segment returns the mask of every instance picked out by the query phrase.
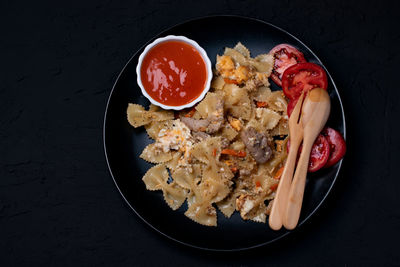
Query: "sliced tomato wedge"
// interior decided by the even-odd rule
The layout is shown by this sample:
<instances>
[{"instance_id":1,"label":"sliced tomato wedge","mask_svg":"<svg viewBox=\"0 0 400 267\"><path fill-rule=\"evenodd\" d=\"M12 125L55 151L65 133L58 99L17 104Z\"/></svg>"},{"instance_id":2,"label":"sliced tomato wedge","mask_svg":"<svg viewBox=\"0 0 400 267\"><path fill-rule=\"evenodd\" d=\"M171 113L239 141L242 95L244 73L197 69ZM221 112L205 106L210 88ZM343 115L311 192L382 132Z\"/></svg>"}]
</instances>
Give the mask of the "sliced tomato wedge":
<instances>
[{"instance_id":1,"label":"sliced tomato wedge","mask_svg":"<svg viewBox=\"0 0 400 267\"><path fill-rule=\"evenodd\" d=\"M325 166L329 158L330 152L330 145L327 139L324 135L320 134L315 141L312 147L309 160L308 172L315 172ZM297 160L298 160L302 150L302 144L301 144L298 151ZM287 151L289 151L290 147L290 143L288 140L287 145Z\"/></svg>"},{"instance_id":2,"label":"sliced tomato wedge","mask_svg":"<svg viewBox=\"0 0 400 267\"><path fill-rule=\"evenodd\" d=\"M282 76L285 70L291 66L299 63L306 62L303 53L302 53L294 47L290 45L286 44L280 44L271 49L269 54L273 55L275 60L273 70L271 76L272 79L277 85L282 86L282 81L281 83Z\"/></svg>"},{"instance_id":3,"label":"sliced tomato wedge","mask_svg":"<svg viewBox=\"0 0 400 267\"><path fill-rule=\"evenodd\" d=\"M329 158L327 162L324 167L329 167L334 165L341 159L342 159L346 152L346 144L344 139L340 133L332 128L326 127L322 132L322 133L326 138L330 146L330 153Z\"/></svg>"},{"instance_id":4,"label":"sliced tomato wedge","mask_svg":"<svg viewBox=\"0 0 400 267\"><path fill-rule=\"evenodd\" d=\"M299 63L286 69L282 77L282 88L285 95L290 99L296 99L300 96L303 91L307 92L308 91L315 88L322 88L326 90L328 85L327 77L326 73L323 68L316 64L312 63Z\"/></svg>"}]
</instances>

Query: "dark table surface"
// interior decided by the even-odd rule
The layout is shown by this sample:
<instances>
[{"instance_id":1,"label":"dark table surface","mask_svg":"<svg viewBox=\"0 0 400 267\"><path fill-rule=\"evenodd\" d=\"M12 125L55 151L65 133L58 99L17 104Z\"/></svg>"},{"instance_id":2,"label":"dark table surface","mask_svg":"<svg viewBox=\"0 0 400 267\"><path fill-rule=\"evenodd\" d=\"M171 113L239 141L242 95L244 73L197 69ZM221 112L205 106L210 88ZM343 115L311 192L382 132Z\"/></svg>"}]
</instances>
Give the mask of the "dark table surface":
<instances>
[{"instance_id":1,"label":"dark table surface","mask_svg":"<svg viewBox=\"0 0 400 267\"><path fill-rule=\"evenodd\" d=\"M14 1L2 0L0 6L0 266L40 265L71 266L105 265L109 266L142 265L352 265L400 265L400 255L398 247L400 219L399 175L396 168L399 164L399 108L397 104L400 94L397 69L400 59L398 51L400 37L398 13L399 7L395 2L381 1L370 3L347 1L128 1L47 1ZM109 174L104 156L102 135L103 117L107 99L118 73L136 50L161 30L191 18L216 14L237 14L261 19L277 25L298 37L316 53L329 70L338 86L344 105L348 129L348 150L341 173L332 192L315 216L295 233L274 244L245 252L227 253L216 253L191 249L164 238L144 224L124 202Z\"/></svg>"}]
</instances>

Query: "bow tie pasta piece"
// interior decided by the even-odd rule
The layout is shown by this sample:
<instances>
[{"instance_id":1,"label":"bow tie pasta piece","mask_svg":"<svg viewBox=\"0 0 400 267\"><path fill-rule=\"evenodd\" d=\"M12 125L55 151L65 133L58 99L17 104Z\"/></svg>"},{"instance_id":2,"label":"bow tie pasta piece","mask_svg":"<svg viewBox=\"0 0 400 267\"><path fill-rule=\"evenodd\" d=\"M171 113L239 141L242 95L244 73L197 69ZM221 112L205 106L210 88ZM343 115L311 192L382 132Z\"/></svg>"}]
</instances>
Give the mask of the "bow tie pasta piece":
<instances>
[{"instance_id":1,"label":"bow tie pasta piece","mask_svg":"<svg viewBox=\"0 0 400 267\"><path fill-rule=\"evenodd\" d=\"M213 78L211 84L211 88L212 88L216 90L222 90L225 84L225 81L223 77L221 76L216 76L214 77Z\"/></svg>"},{"instance_id":2,"label":"bow tie pasta piece","mask_svg":"<svg viewBox=\"0 0 400 267\"><path fill-rule=\"evenodd\" d=\"M252 59L249 54L247 49L243 45L239 43L234 49L230 48L225 48L224 55L222 56L217 56L217 70L221 73L222 77L230 79L234 82L239 83L245 82L253 80L254 84L269 86L268 78L271 74L273 68L274 62L274 56L267 54L262 54ZM251 90L254 90L256 86L250 87L246 87Z\"/></svg>"},{"instance_id":3,"label":"bow tie pasta piece","mask_svg":"<svg viewBox=\"0 0 400 267\"><path fill-rule=\"evenodd\" d=\"M246 58L250 58L250 51L240 42L238 42L234 48L234 50L238 51L241 54Z\"/></svg>"},{"instance_id":4,"label":"bow tie pasta piece","mask_svg":"<svg viewBox=\"0 0 400 267\"><path fill-rule=\"evenodd\" d=\"M173 171L177 169L182 165L183 160L183 153L179 151L175 151L177 152L172 152L172 159L169 161L165 162L166 167L170 170Z\"/></svg>"},{"instance_id":5,"label":"bow tie pasta piece","mask_svg":"<svg viewBox=\"0 0 400 267\"><path fill-rule=\"evenodd\" d=\"M145 148L139 157L149 162L154 163L164 163L172 159L172 153L171 151L165 152L161 149L158 148L156 143L152 143L145 147Z\"/></svg>"},{"instance_id":6,"label":"bow tie pasta piece","mask_svg":"<svg viewBox=\"0 0 400 267\"><path fill-rule=\"evenodd\" d=\"M271 130L270 135L273 136L282 136L289 135L289 133L288 120L283 117L282 117L277 125Z\"/></svg>"},{"instance_id":7,"label":"bow tie pasta piece","mask_svg":"<svg viewBox=\"0 0 400 267\"><path fill-rule=\"evenodd\" d=\"M231 141L235 139L238 135L238 131L235 130L229 123L226 123L221 127L221 131L215 135L220 136L223 138L225 138L229 141Z\"/></svg>"},{"instance_id":8,"label":"bow tie pasta piece","mask_svg":"<svg viewBox=\"0 0 400 267\"><path fill-rule=\"evenodd\" d=\"M201 162L207 165L213 164L216 165L216 157L220 152L222 144L222 138L220 137L210 137L194 145L193 146L190 152L191 155ZM215 148L215 152L214 154L214 150Z\"/></svg>"},{"instance_id":9,"label":"bow tie pasta piece","mask_svg":"<svg viewBox=\"0 0 400 267\"><path fill-rule=\"evenodd\" d=\"M167 184L168 176L169 178L168 172L164 165L160 164L153 167L149 169L143 177L142 179L146 186L147 190L153 191L160 190Z\"/></svg>"},{"instance_id":10,"label":"bow tie pasta piece","mask_svg":"<svg viewBox=\"0 0 400 267\"><path fill-rule=\"evenodd\" d=\"M190 201L188 200L189 209L183 214L189 218L198 223L207 226L217 226L217 221L216 210L211 204L207 205L204 203L200 203L196 202L195 198L193 195L192 197L190 197L194 200Z\"/></svg>"},{"instance_id":11,"label":"bow tie pasta piece","mask_svg":"<svg viewBox=\"0 0 400 267\"><path fill-rule=\"evenodd\" d=\"M229 194L232 183L228 177L224 177L223 173L216 172L211 168L206 168L203 173L202 181L199 186L203 199L207 200L208 202L213 203L220 201L226 197Z\"/></svg>"},{"instance_id":12,"label":"bow tie pasta piece","mask_svg":"<svg viewBox=\"0 0 400 267\"><path fill-rule=\"evenodd\" d=\"M274 60L273 55L267 54L262 54L255 57L251 64L256 68L258 72L262 72L265 76L269 77L271 74L273 68L274 62Z\"/></svg>"},{"instance_id":13,"label":"bow tie pasta piece","mask_svg":"<svg viewBox=\"0 0 400 267\"><path fill-rule=\"evenodd\" d=\"M273 111L273 110L266 108L256 108L256 117L262 126L263 128L259 130L263 130L264 131L273 129L278 123L281 118L281 115L278 113Z\"/></svg>"},{"instance_id":14,"label":"bow tie pasta piece","mask_svg":"<svg viewBox=\"0 0 400 267\"><path fill-rule=\"evenodd\" d=\"M246 90L234 84L226 84L223 89L225 102L224 107L227 112L233 116L237 118L241 118L245 120L249 120L251 116L251 111L252 107L250 99Z\"/></svg>"},{"instance_id":15,"label":"bow tie pasta piece","mask_svg":"<svg viewBox=\"0 0 400 267\"><path fill-rule=\"evenodd\" d=\"M187 191L181 187L177 184L173 182L169 184L167 182L169 178L169 175L165 165L161 164L153 167L148 170L142 179L145 184L147 189L151 191L162 190L165 200L170 207L174 210L178 209L182 205L185 200L187 196Z\"/></svg>"},{"instance_id":16,"label":"bow tie pasta piece","mask_svg":"<svg viewBox=\"0 0 400 267\"><path fill-rule=\"evenodd\" d=\"M282 112L286 113L287 107L287 102L284 95L281 91L275 91L270 94L267 99L268 107L269 108L277 112Z\"/></svg>"},{"instance_id":17,"label":"bow tie pasta piece","mask_svg":"<svg viewBox=\"0 0 400 267\"><path fill-rule=\"evenodd\" d=\"M238 65L243 66L249 66L250 64L250 59L242 54L238 50L226 47L224 52L224 56L226 56L230 57L233 61L235 63Z\"/></svg>"},{"instance_id":18,"label":"bow tie pasta piece","mask_svg":"<svg viewBox=\"0 0 400 267\"><path fill-rule=\"evenodd\" d=\"M266 102L267 104L269 100L269 96L273 93L272 92L270 88L265 86L260 86L262 87L259 87L254 91L250 93L251 98L255 101L262 102Z\"/></svg>"},{"instance_id":19,"label":"bow tie pasta piece","mask_svg":"<svg viewBox=\"0 0 400 267\"><path fill-rule=\"evenodd\" d=\"M151 138L154 140L156 140L162 128L163 129L171 129L172 127L172 122L171 120L167 120L165 121L154 121L146 125L145 126L146 131L150 138Z\"/></svg>"},{"instance_id":20,"label":"bow tie pasta piece","mask_svg":"<svg viewBox=\"0 0 400 267\"><path fill-rule=\"evenodd\" d=\"M176 210L185 202L188 192L188 191L179 186L177 183L172 183L168 186L163 188L163 193L164 199L168 205L171 209Z\"/></svg>"},{"instance_id":21,"label":"bow tie pasta piece","mask_svg":"<svg viewBox=\"0 0 400 267\"><path fill-rule=\"evenodd\" d=\"M274 128L279 122L281 118L280 114L270 109L266 108L256 108L255 111L255 118L251 119L248 124L247 126L250 127L250 126L254 128L258 131L261 132L265 132Z\"/></svg>"},{"instance_id":22,"label":"bow tie pasta piece","mask_svg":"<svg viewBox=\"0 0 400 267\"><path fill-rule=\"evenodd\" d=\"M195 109L199 112L202 118L207 119L205 118L218 117L223 117L223 109L224 105L223 104L223 99L221 95L216 93L213 93L209 92L203 100L197 105Z\"/></svg>"},{"instance_id":23,"label":"bow tie pasta piece","mask_svg":"<svg viewBox=\"0 0 400 267\"><path fill-rule=\"evenodd\" d=\"M216 203L219 210L223 213L225 217L230 218L236 209L236 199L239 195L240 197L240 192L236 189L231 193L226 197L226 198L221 201Z\"/></svg>"},{"instance_id":24,"label":"bow tie pasta piece","mask_svg":"<svg viewBox=\"0 0 400 267\"><path fill-rule=\"evenodd\" d=\"M129 104L127 110L127 118L129 123L134 127L139 127L147 124L151 121L149 116L146 116L147 112L145 110L143 106L136 104Z\"/></svg>"},{"instance_id":25,"label":"bow tie pasta piece","mask_svg":"<svg viewBox=\"0 0 400 267\"><path fill-rule=\"evenodd\" d=\"M129 103L127 110L127 118L129 123L134 127L139 127L148 124L152 121L163 121L173 119L174 115L173 116L173 112L160 109L158 109L154 106L149 107L153 110L146 111L143 106L137 104L133 104Z\"/></svg>"},{"instance_id":26,"label":"bow tie pasta piece","mask_svg":"<svg viewBox=\"0 0 400 267\"><path fill-rule=\"evenodd\" d=\"M202 174L202 168L200 164L193 164L193 166L191 167L180 167L175 169L171 174L174 181L183 188L191 190L193 187L194 189L201 180Z\"/></svg>"}]
</instances>

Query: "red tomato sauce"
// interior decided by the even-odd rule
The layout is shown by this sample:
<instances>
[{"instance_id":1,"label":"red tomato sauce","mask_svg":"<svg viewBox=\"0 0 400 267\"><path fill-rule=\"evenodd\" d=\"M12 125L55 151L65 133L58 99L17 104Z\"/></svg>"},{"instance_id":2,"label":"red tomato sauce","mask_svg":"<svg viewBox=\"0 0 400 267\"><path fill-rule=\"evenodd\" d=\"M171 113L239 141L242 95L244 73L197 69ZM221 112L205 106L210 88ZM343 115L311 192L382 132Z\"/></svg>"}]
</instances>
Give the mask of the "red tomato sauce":
<instances>
[{"instance_id":1,"label":"red tomato sauce","mask_svg":"<svg viewBox=\"0 0 400 267\"><path fill-rule=\"evenodd\" d=\"M141 81L147 93L155 100L165 105L172 106L180 106L191 102L199 96L205 87L207 76L206 64L198 51L191 45L181 41L165 41L155 46L147 52L143 60L141 68Z\"/></svg>"}]
</instances>

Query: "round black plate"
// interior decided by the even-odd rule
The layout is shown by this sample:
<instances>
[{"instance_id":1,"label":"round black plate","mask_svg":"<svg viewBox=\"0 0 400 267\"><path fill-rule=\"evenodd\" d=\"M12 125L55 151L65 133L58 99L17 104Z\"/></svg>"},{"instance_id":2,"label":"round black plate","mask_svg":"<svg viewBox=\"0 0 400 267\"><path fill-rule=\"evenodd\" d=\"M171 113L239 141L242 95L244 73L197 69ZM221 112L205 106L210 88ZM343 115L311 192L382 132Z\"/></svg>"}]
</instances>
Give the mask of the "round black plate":
<instances>
[{"instance_id":1,"label":"round black plate","mask_svg":"<svg viewBox=\"0 0 400 267\"><path fill-rule=\"evenodd\" d=\"M126 110L129 102L148 106L149 102L142 95L137 83L135 70L138 57L145 47L142 47L129 61L118 77L110 96L106 111L104 125L104 144L106 156L111 174L119 190L124 198L137 215L158 232L181 243L195 247L214 250L239 250L258 246L272 242L286 235L288 231L284 230L276 231L271 230L268 225L249 221L243 221L237 212L228 220L218 211L218 227L207 227L196 223L183 215L186 208L186 203L177 211L171 210L164 201L161 191L155 192L147 191L141 178L152 165L139 158L140 154L146 145L151 143L143 127L135 129L128 124L126 117ZM274 46L281 43L288 43L295 46L301 50L308 61L323 65L313 52L300 41L290 34L270 24L257 20L234 16L217 16L192 20L173 27L163 32L147 43L151 42L156 38L170 34L186 36L198 42L207 52L214 66L217 54L222 54L225 47L234 47L239 40L251 51L252 56L262 53L266 53ZM340 168L341 162L334 167L320 171L308 177L300 220L300 226L312 215L325 199L334 183ZM337 89L329 73L329 91L332 103L332 108L328 125L345 134L345 123L342 105ZM271 82L273 90L279 88Z\"/></svg>"}]
</instances>

